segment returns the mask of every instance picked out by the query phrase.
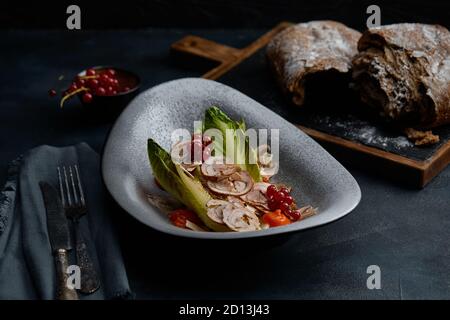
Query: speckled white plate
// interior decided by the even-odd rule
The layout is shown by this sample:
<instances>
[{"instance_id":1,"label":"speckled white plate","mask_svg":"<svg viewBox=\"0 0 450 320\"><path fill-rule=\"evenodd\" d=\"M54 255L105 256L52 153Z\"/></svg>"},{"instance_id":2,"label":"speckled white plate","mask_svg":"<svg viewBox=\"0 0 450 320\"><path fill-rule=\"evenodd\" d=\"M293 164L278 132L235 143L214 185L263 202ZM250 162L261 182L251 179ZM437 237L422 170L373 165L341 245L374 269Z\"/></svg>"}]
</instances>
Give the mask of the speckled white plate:
<instances>
[{"instance_id":1,"label":"speckled white plate","mask_svg":"<svg viewBox=\"0 0 450 320\"><path fill-rule=\"evenodd\" d=\"M297 128L276 114L252 99L236 90L214 81L197 78L185 78L164 83L148 90L136 97L119 117L110 134L104 149L102 168L104 181L111 194L124 209L141 222L157 230L178 236L221 239L257 237L306 229L331 222L344 216L354 209L360 201L361 193L358 184L348 171L318 144ZM188 128L192 133L194 120L203 120L204 110L213 105L217 106L235 119L245 118L247 128L264 129L280 128L280 167L275 179L293 187L293 195L300 204L310 204L319 208L319 214L302 221L283 226L255 232L223 232L198 232L179 228L172 225L165 214L156 209L147 201L146 194L158 194L163 192L155 185L147 153L147 139L151 137L165 149L169 149L171 132L177 128Z\"/></svg>"}]
</instances>

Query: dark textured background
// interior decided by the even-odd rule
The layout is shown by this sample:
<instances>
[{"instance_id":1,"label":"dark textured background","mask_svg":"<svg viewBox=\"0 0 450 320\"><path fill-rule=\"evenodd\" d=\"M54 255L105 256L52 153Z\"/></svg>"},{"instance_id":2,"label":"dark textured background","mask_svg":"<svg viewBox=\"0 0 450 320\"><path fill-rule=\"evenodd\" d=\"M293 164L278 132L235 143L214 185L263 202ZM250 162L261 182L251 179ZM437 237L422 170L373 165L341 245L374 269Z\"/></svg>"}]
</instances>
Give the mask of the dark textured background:
<instances>
[{"instance_id":1,"label":"dark textured background","mask_svg":"<svg viewBox=\"0 0 450 320\"><path fill-rule=\"evenodd\" d=\"M330 0L308 1L282 0L131 0L119 2L101 0L97 1L88 0L78 1L17 1L5 0L0 3L0 28L65 28L66 17L65 12L68 4L78 4L82 12L82 29L89 29L160 27L182 27L220 28L241 27L251 28L258 27L271 27L281 20L300 21L329 18L342 21L352 27L359 29L364 28L366 19L365 12L368 5L376 4L382 7L382 24L405 21L414 21L426 23L438 23L445 24L448 20L449 11L447 1L441 0L427 1L411 0L385 1L365 0Z\"/></svg>"},{"instance_id":2,"label":"dark textured background","mask_svg":"<svg viewBox=\"0 0 450 320\"><path fill-rule=\"evenodd\" d=\"M326 299L397 299L450 298L450 199L450 168L446 169L423 190L412 189L389 181L373 173L369 166L363 170L348 166L362 189L362 201L352 213L338 221L321 227L290 235L286 238L271 238L251 243L195 241L166 236L139 223L126 213L118 209L110 211L116 222L130 283L138 298L163 299L183 298ZM37 145L48 144L59 146L85 141L100 152L112 123L94 123L84 112L76 98L62 110L58 108L56 100L48 97L47 91L61 74L73 75L87 66L101 64L121 66L137 72L142 78L144 90L164 81L187 76L199 76L203 72L176 64L169 54L169 44L190 33L236 47L244 47L282 19L296 21L324 18L337 19L361 29L365 21L365 1L315 1L309 3L278 1L279 5L258 1L234 2L217 2L192 0L180 2L144 1L115 4L88 3L82 4L84 28L136 27L149 26L153 28L126 31L94 30L78 32L63 30L1 30L0 35L2 46L0 58L0 183L4 181L8 163L20 154ZM32 2L27 7L23 3L3 2L0 6L1 27L6 28L65 28L64 6L54 3ZM395 21L411 21L438 22L448 26L448 6L434 2L403 1L382 5L383 23ZM366 267L372 264L380 265L382 274L382 290L366 289ZM218 27L222 29L205 30L210 27Z\"/></svg>"}]
</instances>

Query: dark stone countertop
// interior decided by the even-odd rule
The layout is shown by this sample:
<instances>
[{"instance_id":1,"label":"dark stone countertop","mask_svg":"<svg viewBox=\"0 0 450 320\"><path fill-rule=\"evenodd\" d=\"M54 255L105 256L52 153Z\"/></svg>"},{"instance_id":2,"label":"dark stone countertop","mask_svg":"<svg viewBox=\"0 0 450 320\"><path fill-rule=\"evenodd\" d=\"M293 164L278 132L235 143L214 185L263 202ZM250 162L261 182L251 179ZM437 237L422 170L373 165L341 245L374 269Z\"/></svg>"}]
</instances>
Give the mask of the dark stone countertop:
<instances>
[{"instance_id":1,"label":"dark stone countertop","mask_svg":"<svg viewBox=\"0 0 450 320\"><path fill-rule=\"evenodd\" d=\"M112 212L119 233L130 283L138 298L163 299L181 298L330 299L385 299L450 298L450 252L448 243L450 238L450 168L446 169L423 190L417 190L398 185L371 174L371 168L364 170L348 167L362 188L362 201L354 211L343 219L324 226L283 237L251 242L211 242L180 239L161 234L141 224L119 209ZM199 76L202 72L177 65L169 55L169 45L186 34L194 34L237 47L244 47L265 30L191 30L149 29L126 31L1 31L2 50L0 88L0 181L4 182L8 163L26 150L40 144L65 145L85 141L100 152L112 123L92 123L85 118L78 101L72 101L61 111L57 106L57 102L48 97L47 90L54 86L59 75L71 76L88 65L117 65L133 70L143 78L143 90L164 81L189 76ZM378 265L381 269L381 290L368 290L366 286L367 275L366 270L369 265Z\"/></svg>"}]
</instances>

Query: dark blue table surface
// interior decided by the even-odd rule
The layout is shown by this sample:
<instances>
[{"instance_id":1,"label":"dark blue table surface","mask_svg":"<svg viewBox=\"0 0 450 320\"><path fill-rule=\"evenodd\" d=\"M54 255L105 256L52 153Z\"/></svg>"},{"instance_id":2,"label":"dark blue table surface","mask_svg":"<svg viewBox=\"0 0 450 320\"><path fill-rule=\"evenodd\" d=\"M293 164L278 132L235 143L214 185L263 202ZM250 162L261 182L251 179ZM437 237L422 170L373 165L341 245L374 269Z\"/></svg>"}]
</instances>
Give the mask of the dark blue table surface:
<instances>
[{"instance_id":1,"label":"dark blue table surface","mask_svg":"<svg viewBox=\"0 0 450 320\"><path fill-rule=\"evenodd\" d=\"M110 212L117 225L130 283L138 298L162 299L183 298L330 299L345 299L386 298L391 299L450 298L450 168L446 169L423 190L417 190L393 183L373 175L370 166L364 170L348 167L359 183L362 191L362 202L352 213L335 223L283 237L249 242L211 242L180 239L161 234L139 223L126 213L117 208ZM183 30L151 29L126 31L0 31L2 46L0 65L0 181L4 182L8 163L20 154L37 145L48 144L60 146L85 141L100 152L112 123L99 124L88 121L75 98L62 110L58 108L56 100L48 97L47 90L55 85L60 75L70 76L89 65L116 65L135 71L142 77L144 89L168 80L189 76L200 76L202 72L176 64L169 54L170 44L187 34L194 34L236 47L243 47L262 34L265 30ZM367 275L366 270L369 265L378 265L381 269L381 290L369 290L366 286Z\"/></svg>"}]
</instances>

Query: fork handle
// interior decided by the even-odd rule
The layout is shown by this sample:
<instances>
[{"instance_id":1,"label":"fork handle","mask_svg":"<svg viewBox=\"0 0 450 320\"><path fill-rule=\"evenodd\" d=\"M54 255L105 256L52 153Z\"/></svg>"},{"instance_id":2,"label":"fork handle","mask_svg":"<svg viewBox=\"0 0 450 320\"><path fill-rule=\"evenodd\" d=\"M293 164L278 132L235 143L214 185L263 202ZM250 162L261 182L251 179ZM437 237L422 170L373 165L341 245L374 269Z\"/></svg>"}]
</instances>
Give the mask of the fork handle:
<instances>
[{"instance_id":1,"label":"fork handle","mask_svg":"<svg viewBox=\"0 0 450 320\"><path fill-rule=\"evenodd\" d=\"M68 281L69 277L67 271L69 265L68 258L68 252L64 249L60 249L54 254L55 259L57 279L56 299L61 300L78 300L78 296L76 290L68 285Z\"/></svg>"},{"instance_id":2,"label":"fork handle","mask_svg":"<svg viewBox=\"0 0 450 320\"><path fill-rule=\"evenodd\" d=\"M80 292L87 294L90 294L94 292L100 287L100 283L98 275L96 269L88 252L86 244L77 220L74 224L76 236L76 249L77 261L80 268L81 277L81 281Z\"/></svg>"}]
</instances>

